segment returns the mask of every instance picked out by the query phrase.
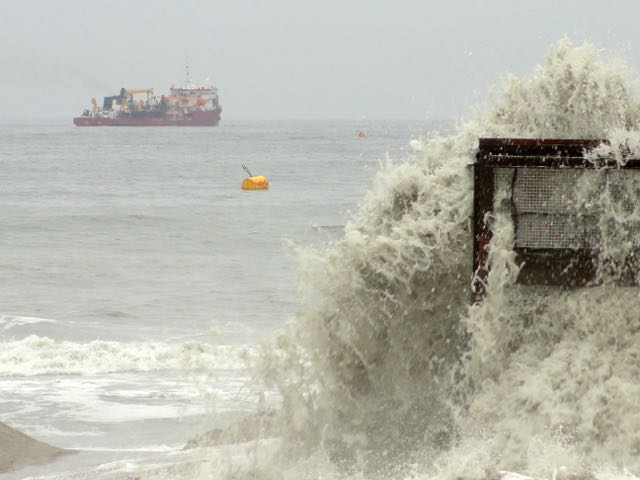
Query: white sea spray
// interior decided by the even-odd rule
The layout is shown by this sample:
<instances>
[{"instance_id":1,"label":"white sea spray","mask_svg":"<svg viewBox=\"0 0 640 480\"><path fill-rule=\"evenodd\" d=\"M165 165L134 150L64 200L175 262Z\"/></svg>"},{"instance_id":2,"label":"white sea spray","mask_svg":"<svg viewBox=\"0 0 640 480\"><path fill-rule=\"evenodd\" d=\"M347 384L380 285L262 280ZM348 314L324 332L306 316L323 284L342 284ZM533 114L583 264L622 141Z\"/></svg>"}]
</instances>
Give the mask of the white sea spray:
<instances>
[{"instance_id":1,"label":"white sea spray","mask_svg":"<svg viewBox=\"0 0 640 480\"><path fill-rule=\"evenodd\" d=\"M262 375L283 393L284 449L317 458L321 451L340 477L497 478L504 469L542 478L600 475L604 478L623 477L640 470L640 413L635 406L640 390L640 299L636 288L617 287L607 282L599 287L569 291L520 287L513 284L517 271L512 254L513 230L497 214L490 254L491 269L485 302L469 308L472 242L469 223L472 208L471 169L479 136L550 138L604 138L612 142L596 153L624 161L626 154L640 151L640 109L631 72L619 58L607 59L592 45L573 46L567 39L559 41L532 74L522 80L510 75L485 108L448 137L436 136L411 145L424 154L424 161L385 165L374 180L372 188L341 239L325 252L303 251L300 284L302 307L296 322L276 341L276 350L264 356ZM637 209L621 210L601 196L597 206L610 209L600 228L637 221ZM622 258L632 246L621 248L614 229L603 229L603 256ZM297 478L316 478L324 467L316 466L298 473ZM639 193L633 186L625 191L624 200Z\"/></svg>"}]
</instances>

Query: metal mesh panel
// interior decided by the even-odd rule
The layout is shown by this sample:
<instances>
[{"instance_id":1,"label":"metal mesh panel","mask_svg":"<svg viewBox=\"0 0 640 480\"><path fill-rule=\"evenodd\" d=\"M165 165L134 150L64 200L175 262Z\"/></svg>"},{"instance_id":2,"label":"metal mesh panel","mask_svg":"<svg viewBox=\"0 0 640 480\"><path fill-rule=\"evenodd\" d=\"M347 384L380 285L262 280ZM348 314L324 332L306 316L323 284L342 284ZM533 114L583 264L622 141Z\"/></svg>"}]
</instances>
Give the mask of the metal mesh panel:
<instances>
[{"instance_id":1,"label":"metal mesh panel","mask_svg":"<svg viewBox=\"0 0 640 480\"><path fill-rule=\"evenodd\" d=\"M517 216L517 223L516 246L530 248L555 249L570 249L595 248L599 242L599 235L597 218L592 216L583 216L548 214L530 214L526 213Z\"/></svg>"},{"instance_id":2,"label":"metal mesh panel","mask_svg":"<svg viewBox=\"0 0 640 480\"><path fill-rule=\"evenodd\" d=\"M525 169L517 169L513 199L517 214L528 213L568 214L575 211L576 195L575 191L578 180L584 170L572 169L555 169L527 168Z\"/></svg>"},{"instance_id":3,"label":"metal mesh panel","mask_svg":"<svg viewBox=\"0 0 640 480\"><path fill-rule=\"evenodd\" d=\"M474 166L474 210L473 214L474 248L473 265L475 276L473 286L474 302L486 295L486 280L491 267L489 246L494 233L492 226L495 218L507 216L513 220L515 259L520 268L516 282L527 285L554 285L572 287L584 287L610 281L620 285L640 285L640 156L627 155L625 147L618 150L621 155L585 158L585 152L608 142L596 139L551 139L481 138Z\"/></svg>"},{"instance_id":4,"label":"metal mesh panel","mask_svg":"<svg viewBox=\"0 0 640 480\"><path fill-rule=\"evenodd\" d=\"M516 230L515 246L536 249L566 249L595 248L599 242L598 218L594 208L590 209L590 214L583 213L578 193L580 183L587 183L587 187L593 188L593 181L598 182L595 172L576 169L520 168L494 168L494 178L496 191L508 192L510 206L514 219Z\"/></svg>"}]
</instances>

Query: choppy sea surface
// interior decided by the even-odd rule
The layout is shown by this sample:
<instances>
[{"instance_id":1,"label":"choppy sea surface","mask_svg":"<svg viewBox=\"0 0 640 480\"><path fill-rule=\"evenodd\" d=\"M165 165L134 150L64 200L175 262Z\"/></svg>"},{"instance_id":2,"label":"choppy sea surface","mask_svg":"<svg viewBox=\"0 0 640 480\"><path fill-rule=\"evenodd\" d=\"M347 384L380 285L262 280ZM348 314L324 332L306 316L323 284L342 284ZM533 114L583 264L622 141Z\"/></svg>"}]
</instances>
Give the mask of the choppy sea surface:
<instances>
[{"instance_id":1,"label":"choppy sea surface","mask_svg":"<svg viewBox=\"0 0 640 480\"><path fill-rule=\"evenodd\" d=\"M277 402L277 396L264 400L260 387L246 374L244 357L295 315L297 307L295 287L295 246L330 242L338 236L370 186L374 174L386 157L401 161L412 155L409 140L447 126L443 122L367 121L226 122L217 128L76 128L67 121L5 122L0 124L0 420L48 443L79 451L48 466L31 468L0 476L8 479L83 468L150 452L178 451L194 435L225 425L255 410L259 401ZM242 192L243 164L271 181L268 192Z\"/></svg>"}]
</instances>

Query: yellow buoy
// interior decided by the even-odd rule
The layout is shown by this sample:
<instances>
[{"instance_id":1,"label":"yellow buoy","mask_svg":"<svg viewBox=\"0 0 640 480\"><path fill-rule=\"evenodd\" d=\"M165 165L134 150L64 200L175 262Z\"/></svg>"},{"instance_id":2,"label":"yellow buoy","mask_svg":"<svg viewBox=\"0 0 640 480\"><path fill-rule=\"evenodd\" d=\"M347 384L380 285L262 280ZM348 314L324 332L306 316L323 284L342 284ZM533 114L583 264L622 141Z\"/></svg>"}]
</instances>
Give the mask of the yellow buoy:
<instances>
[{"instance_id":1,"label":"yellow buoy","mask_svg":"<svg viewBox=\"0 0 640 480\"><path fill-rule=\"evenodd\" d=\"M263 176L252 176L243 180L241 188L245 190L265 190L269 188L269 183L267 179Z\"/></svg>"}]
</instances>

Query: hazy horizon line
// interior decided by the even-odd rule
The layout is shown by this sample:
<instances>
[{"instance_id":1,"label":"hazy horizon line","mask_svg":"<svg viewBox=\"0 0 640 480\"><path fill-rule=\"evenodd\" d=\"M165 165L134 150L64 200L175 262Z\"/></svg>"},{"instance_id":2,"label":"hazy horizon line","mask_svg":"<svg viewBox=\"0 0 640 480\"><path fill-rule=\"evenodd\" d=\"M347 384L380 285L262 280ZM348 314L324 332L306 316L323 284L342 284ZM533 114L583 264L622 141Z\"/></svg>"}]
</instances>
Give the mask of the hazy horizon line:
<instances>
[{"instance_id":1,"label":"hazy horizon line","mask_svg":"<svg viewBox=\"0 0 640 480\"><path fill-rule=\"evenodd\" d=\"M315 122L319 121L340 122L362 122L373 121L377 122L390 121L394 122L401 121L423 122L428 123L453 122L458 120L463 117L456 116L444 117L418 117L414 116L400 117L395 116L385 117L283 117L275 117L257 116L222 118L220 124L231 123L256 122ZM53 116L43 115L38 116L27 115L23 116L0 116L0 123L17 122L21 123L26 122L41 122L72 123L73 116L70 117L57 115Z\"/></svg>"}]
</instances>

